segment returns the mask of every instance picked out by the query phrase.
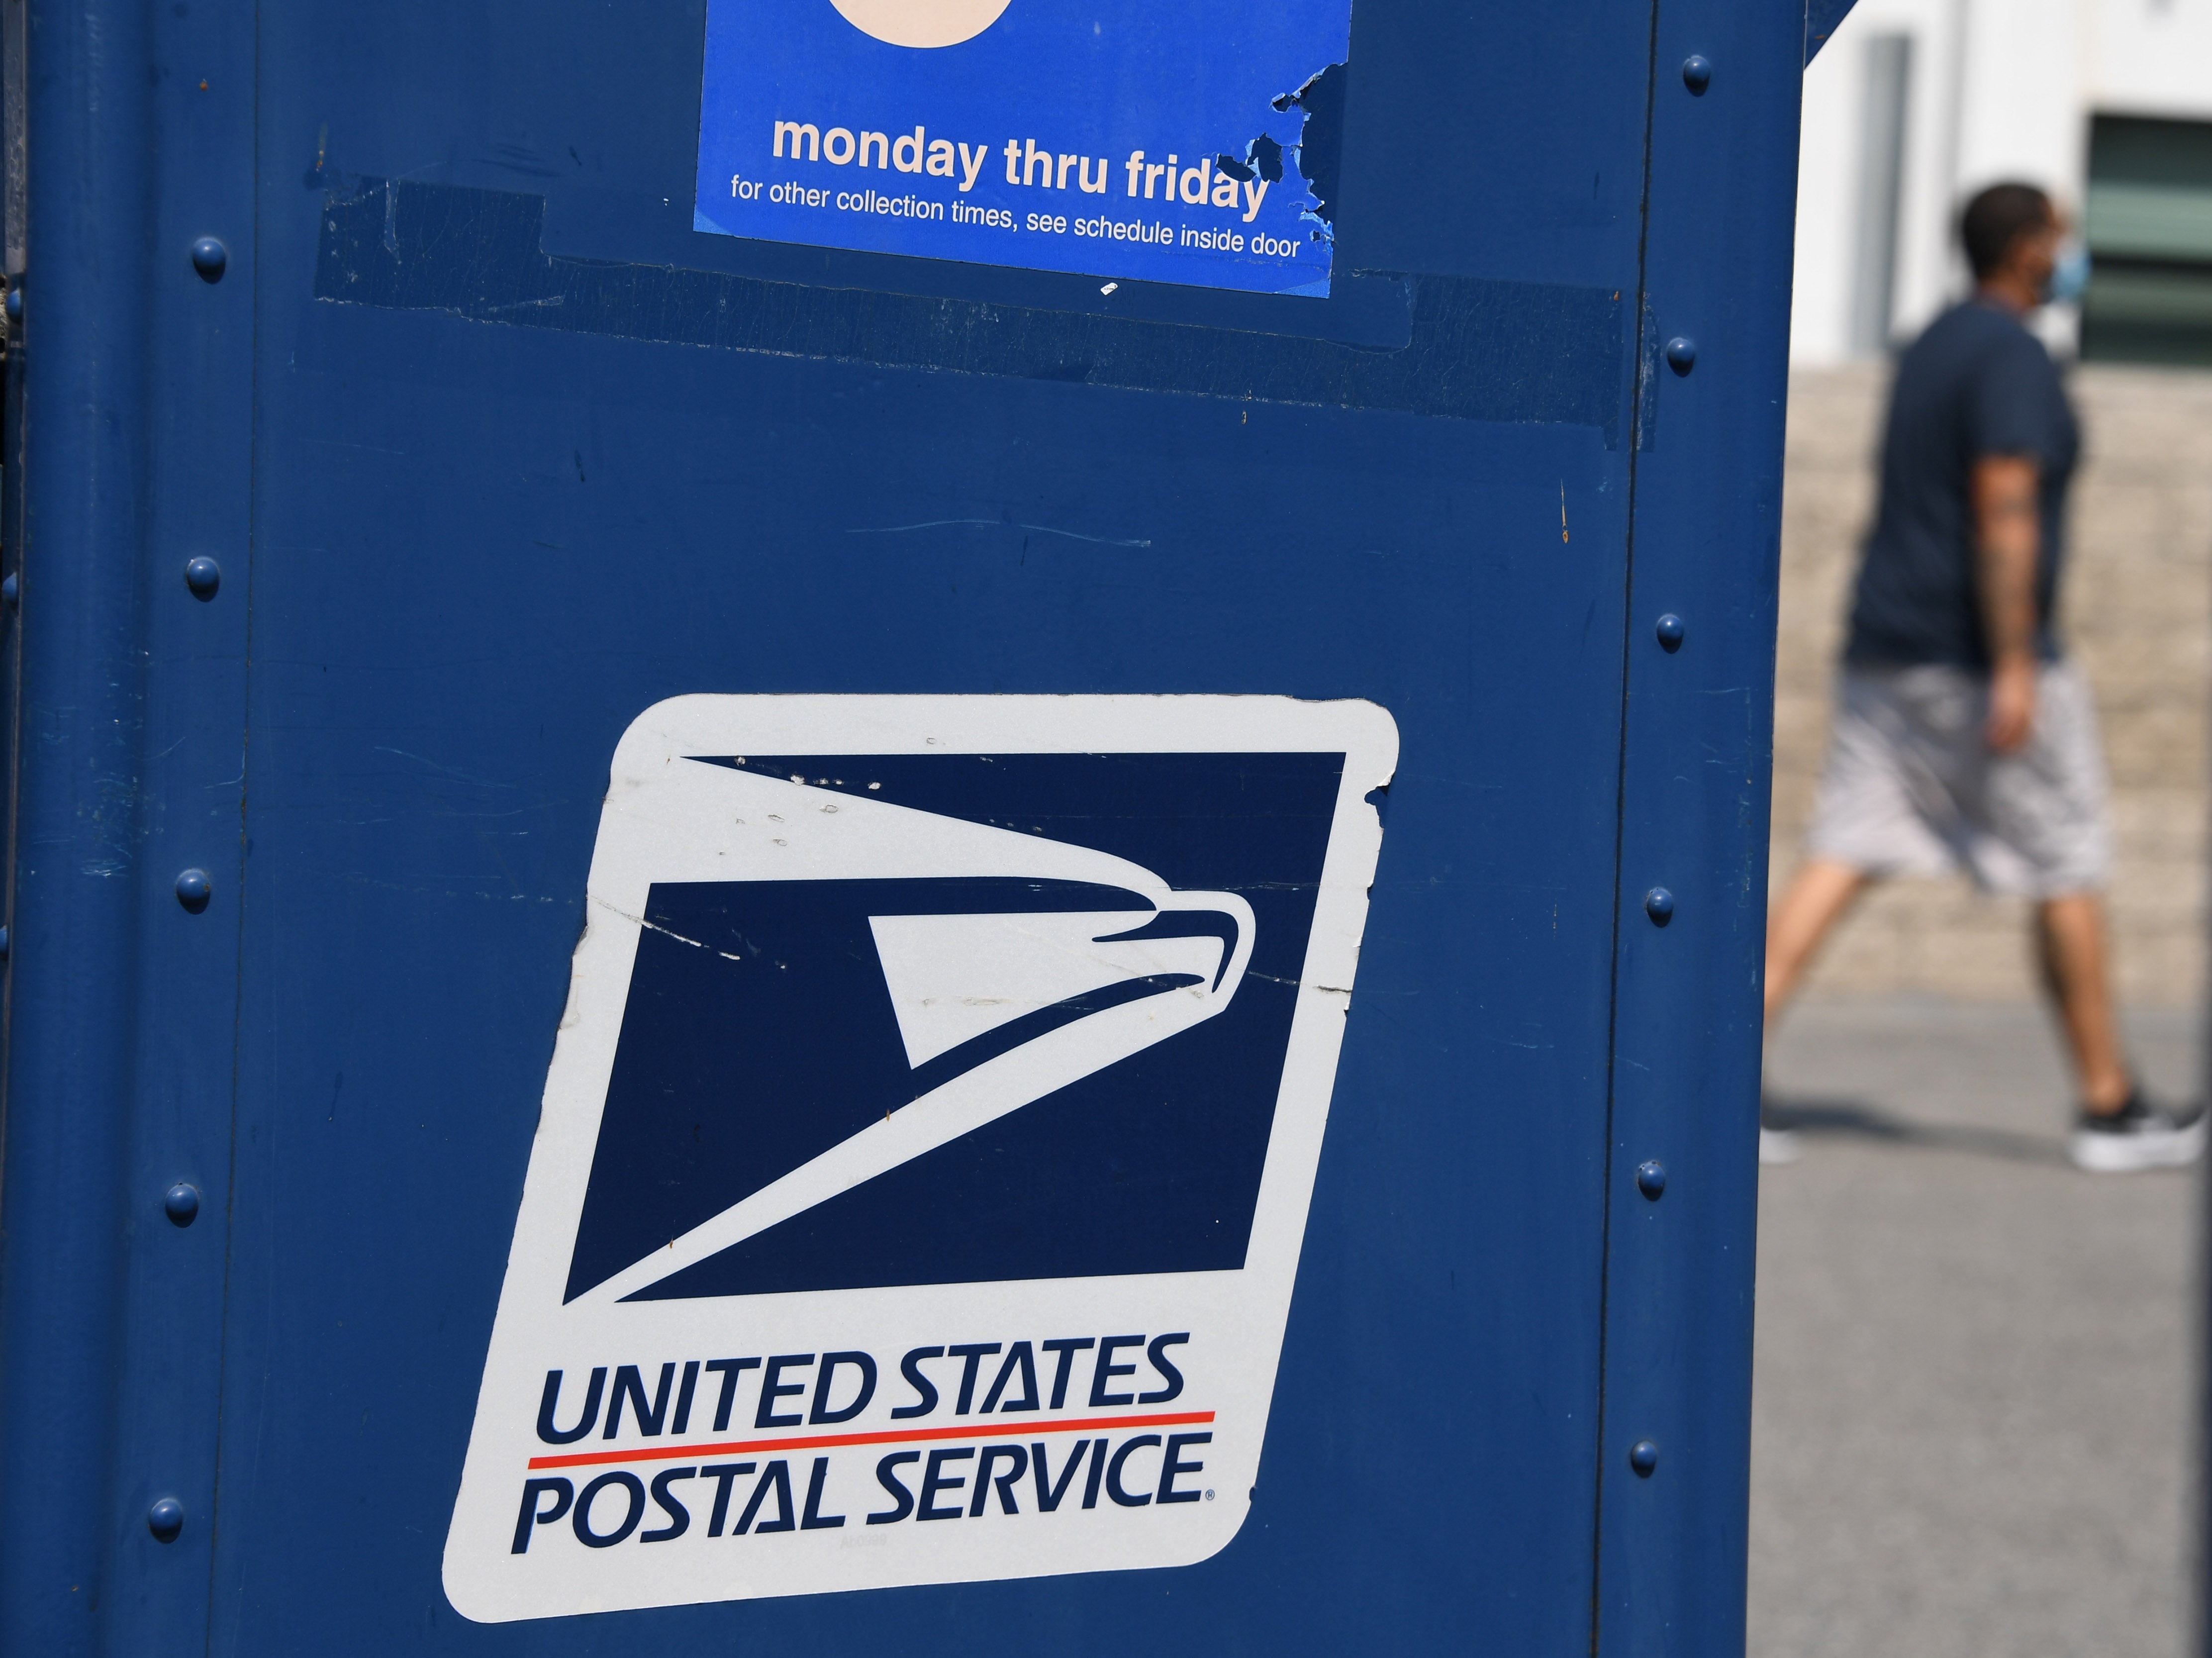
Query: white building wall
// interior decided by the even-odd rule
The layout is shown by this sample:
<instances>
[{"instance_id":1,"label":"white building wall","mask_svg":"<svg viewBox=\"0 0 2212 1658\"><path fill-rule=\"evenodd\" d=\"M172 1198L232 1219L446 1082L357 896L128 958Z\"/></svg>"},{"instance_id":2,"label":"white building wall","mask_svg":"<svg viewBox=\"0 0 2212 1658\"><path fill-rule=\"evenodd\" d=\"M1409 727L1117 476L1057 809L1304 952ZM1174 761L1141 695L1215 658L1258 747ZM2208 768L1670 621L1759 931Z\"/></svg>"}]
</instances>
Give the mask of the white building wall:
<instances>
[{"instance_id":1,"label":"white building wall","mask_svg":"<svg viewBox=\"0 0 2212 1658\"><path fill-rule=\"evenodd\" d=\"M1856 118L1864 89L1856 16L1847 19L1808 71L1803 89L1792 304L1791 353L1793 360L1821 362L1839 361L1851 355L1849 337L1853 259L1852 207L1858 179Z\"/></svg>"},{"instance_id":2,"label":"white building wall","mask_svg":"<svg viewBox=\"0 0 2212 1658\"><path fill-rule=\"evenodd\" d=\"M2065 208L2078 209L2086 153L2084 58L2086 27L2097 0L1966 0L1966 46L1960 94L1960 142L1953 194L1960 200L1989 184L2014 179L2041 185Z\"/></svg>"},{"instance_id":3,"label":"white building wall","mask_svg":"<svg viewBox=\"0 0 2212 1658\"><path fill-rule=\"evenodd\" d=\"M1842 361L1855 354L1850 337L1860 216L1869 43L1879 35L1905 35L1912 42L1894 284L1894 313L1900 328L1916 327L1938 310L1958 281L1948 227L1960 145L1960 38L1966 21L1964 0L1861 0L1805 75L1792 337L1792 358L1808 361Z\"/></svg>"},{"instance_id":4,"label":"white building wall","mask_svg":"<svg viewBox=\"0 0 2212 1658\"><path fill-rule=\"evenodd\" d=\"M1905 34L1913 41L1893 307L1893 337L1907 338L1966 288L1966 270L1954 243L1954 215L1972 191L2005 178L2041 184L2069 212L2078 212L2083 197L2089 118L2095 112L2212 118L2212 0L1861 0L1805 74L1791 350L1796 362L1838 362L1856 355L1850 332L1861 216L1869 41L1881 34ZM2046 336L2063 344L2072 319L2047 318Z\"/></svg>"},{"instance_id":5,"label":"white building wall","mask_svg":"<svg viewBox=\"0 0 2212 1658\"><path fill-rule=\"evenodd\" d=\"M2093 106L2109 112L2212 119L2212 0L2107 0L2094 7L2087 36L2087 87Z\"/></svg>"},{"instance_id":6,"label":"white building wall","mask_svg":"<svg viewBox=\"0 0 2212 1658\"><path fill-rule=\"evenodd\" d=\"M1915 76L1906 137L1906 185L1902 201L1893 329L1917 329L1941 309L1958 286L1960 262L1950 233L1954 184L1961 141L1960 88L1968 19L1963 0L1881 0L1887 9L1872 15L1875 27L1910 32L1915 40Z\"/></svg>"}]
</instances>

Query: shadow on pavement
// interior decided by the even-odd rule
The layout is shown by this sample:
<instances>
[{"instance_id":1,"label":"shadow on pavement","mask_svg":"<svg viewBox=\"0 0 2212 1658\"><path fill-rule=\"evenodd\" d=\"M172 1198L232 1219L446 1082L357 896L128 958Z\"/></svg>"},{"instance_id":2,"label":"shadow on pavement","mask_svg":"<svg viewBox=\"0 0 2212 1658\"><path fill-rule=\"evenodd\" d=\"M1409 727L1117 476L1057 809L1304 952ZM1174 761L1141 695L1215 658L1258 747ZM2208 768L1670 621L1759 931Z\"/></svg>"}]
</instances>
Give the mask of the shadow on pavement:
<instances>
[{"instance_id":1,"label":"shadow on pavement","mask_svg":"<svg viewBox=\"0 0 2212 1658\"><path fill-rule=\"evenodd\" d=\"M2067 1165L2063 1144L2050 1138L1999 1128L1918 1121L1901 1116L1855 1101L1801 1096L1793 1098L1769 1095L1764 1103L1762 1116L1767 1127L1797 1131L1813 1138L1854 1138L1895 1145L1955 1151L2014 1162L2053 1165Z\"/></svg>"}]
</instances>

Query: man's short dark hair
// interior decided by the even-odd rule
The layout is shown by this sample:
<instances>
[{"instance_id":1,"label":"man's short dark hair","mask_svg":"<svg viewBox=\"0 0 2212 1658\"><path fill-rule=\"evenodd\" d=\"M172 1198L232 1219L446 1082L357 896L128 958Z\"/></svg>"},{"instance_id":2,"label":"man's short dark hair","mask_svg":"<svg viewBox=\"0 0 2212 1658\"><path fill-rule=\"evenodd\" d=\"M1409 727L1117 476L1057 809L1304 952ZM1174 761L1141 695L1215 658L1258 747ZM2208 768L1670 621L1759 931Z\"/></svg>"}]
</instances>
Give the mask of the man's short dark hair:
<instances>
[{"instance_id":1,"label":"man's short dark hair","mask_svg":"<svg viewBox=\"0 0 2212 1658\"><path fill-rule=\"evenodd\" d=\"M2009 182L1992 185L1978 192L1967 204L1961 217L1961 233L1968 261L1977 280L1984 278L1999 267L2021 234L2051 223L2055 216L2049 197L2040 189L2023 183Z\"/></svg>"}]
</instances>

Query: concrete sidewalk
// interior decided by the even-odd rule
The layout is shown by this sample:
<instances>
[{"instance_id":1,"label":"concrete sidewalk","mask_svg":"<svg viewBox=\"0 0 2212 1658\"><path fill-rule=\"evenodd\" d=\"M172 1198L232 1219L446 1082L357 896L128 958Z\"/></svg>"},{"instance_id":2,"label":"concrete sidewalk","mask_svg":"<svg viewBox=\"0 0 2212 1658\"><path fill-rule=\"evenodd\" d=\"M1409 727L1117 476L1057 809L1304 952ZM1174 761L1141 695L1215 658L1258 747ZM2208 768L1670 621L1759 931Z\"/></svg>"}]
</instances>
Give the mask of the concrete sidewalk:
<instances>
[{"instance_id":1,"label":"concrete sidewalk","mask_svg":"<svg viewBox=\"0 0 2212 1658\"><path fill-rule=\"evenodd\" d=\"M2038 1009L1809 1001L1790 1015L1768 1059L1770 1096L1804 1125L1802 1161L1762 1173L1750 1546L1749 1650L1753 1658L2179 1658L2191 1620L2196 1479L2201 1178L2197 1171L2090 1177L2063 1160L2069 1090L2049 1027ZM2167 1012L2130 1018L2132 1049L2154 1087L2177 1099L2196 1093L2196 1019Z\"/></svg>"}]
</instances>

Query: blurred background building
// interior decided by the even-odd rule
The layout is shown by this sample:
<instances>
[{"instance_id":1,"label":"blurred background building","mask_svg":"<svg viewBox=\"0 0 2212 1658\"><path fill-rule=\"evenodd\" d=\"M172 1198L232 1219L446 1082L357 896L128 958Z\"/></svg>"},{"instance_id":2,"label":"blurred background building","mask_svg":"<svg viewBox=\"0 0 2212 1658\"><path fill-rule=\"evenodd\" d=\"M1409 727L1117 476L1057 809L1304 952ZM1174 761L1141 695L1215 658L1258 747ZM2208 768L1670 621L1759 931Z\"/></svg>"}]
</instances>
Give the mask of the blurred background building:
<instances>
[{"instance_id":1,"label":"blurred background building","mask_svg":"<svg viewBox=\"0 0 2212 1658\"><path fill-rule=\"evenodd\" d=\"M1887 883L1844 924L1767 1053L1770 1096L1805 1129L1802 1162L1762 1171L1752 1490L1751 1658L1948 1658L1974 1652L2021 1658L2175 1658L2203 1651L2195 1628L2202 1175L2188 1170L2114 1180L2077 1174L2063 1158L2071 1090L2032 981L2026 907L1950 880ZM2120 846L2112 901L2118 976L2133 1060L2166 1098L2203 1089L2212 695L2212 0L1859 0L1806 73L1780 593L1773 878L1787 879L1813 797L1849 586L1869 515L1892 351L1969 287L1952 218L1973 190L2004 177L2042 184L2082 223L2094 260L2085 304L2037 319L2070 370L2086 445L2073 495L2063 627L2099 698Z\"/></svg>"},{"instance_id":2,"label":"blurred background building","mask_svg":"<svg viewBox=\"0 0 2212 1658\"><path fill-rule=\"evenodd\" d=\"M2071 384L2083 418L2087 452L2074 493L2063 627L2100 695L2121 852L2112 901L2121 996L2136 1007L2195 1008L2204 994L2212 653L2212 0L1860 0L1808 70L1804 89L1778 684L1774 876L1778 887L1795 862L1821 756L1832 670L1861 537L1869 521L1890 354L1969 287L1954 226L1960 203L1978 187L2008 177L2043 185L2081 224L2094 258L2082 307L2049 307L2035 323L2059 355L2081 359ZM1816 966L1809 992L2026 1003L2033 999L2023 905L1979 896L1959 881L1891 883L1860 908Z\"/></svg>"},{"instance_id":3,"label":"blurred background building","mask_svg":"<svg viewBox=\"0 0 2212 1658\"><path fill-rule=\"evenodd\" d=\"M1861 359L1917 331L1961 288L1965 273L1951 230L1958 204L1979 186L2008 177L2039 182L2079 216L2096 264L2081 314L2051 319L2067 344L2077 326L2083 360L2212 366L2212 0L1860 0L1807 74L1804 94L1792 356L1809 365Z\"/></svg>"}]
</instances>

